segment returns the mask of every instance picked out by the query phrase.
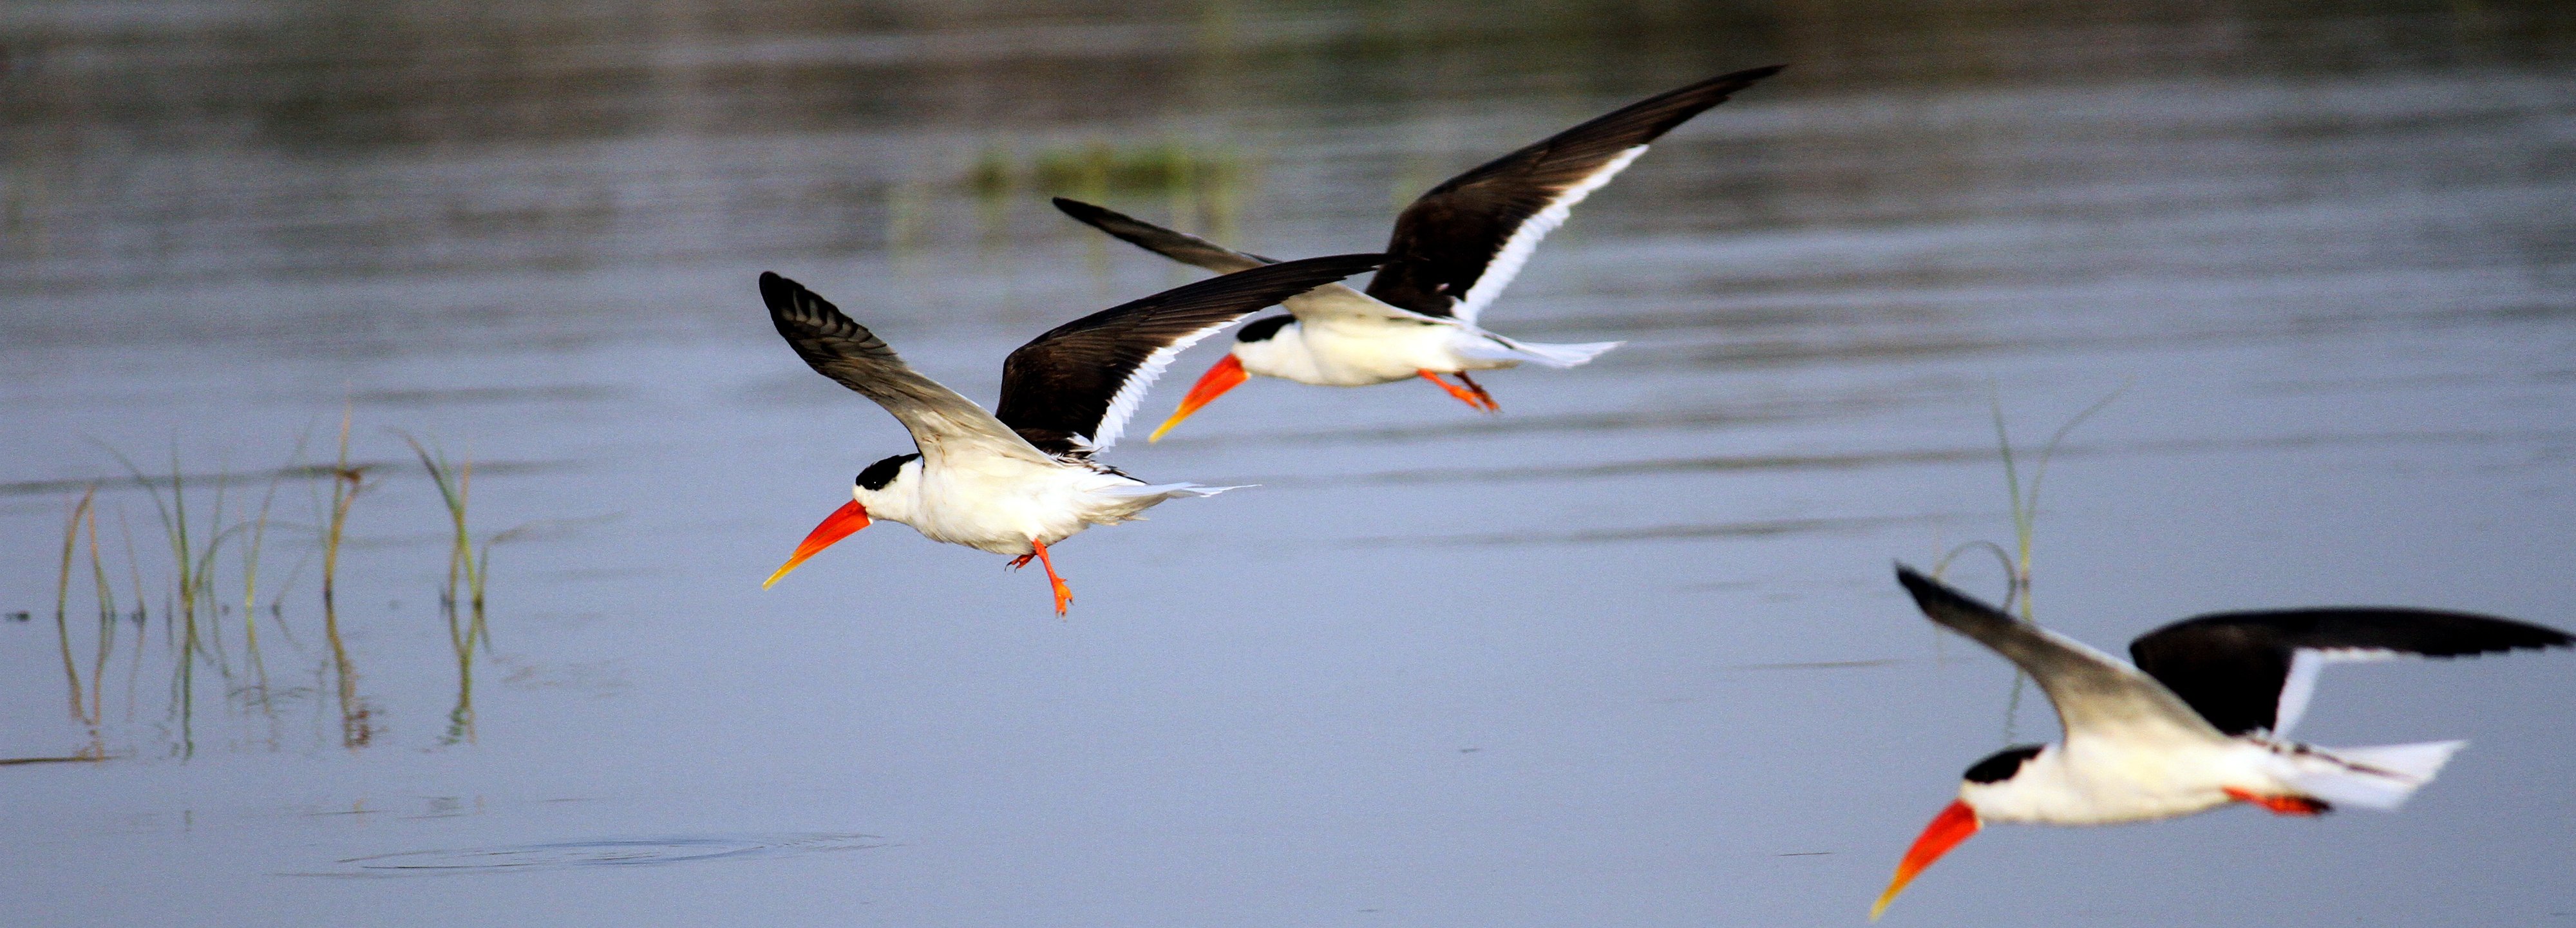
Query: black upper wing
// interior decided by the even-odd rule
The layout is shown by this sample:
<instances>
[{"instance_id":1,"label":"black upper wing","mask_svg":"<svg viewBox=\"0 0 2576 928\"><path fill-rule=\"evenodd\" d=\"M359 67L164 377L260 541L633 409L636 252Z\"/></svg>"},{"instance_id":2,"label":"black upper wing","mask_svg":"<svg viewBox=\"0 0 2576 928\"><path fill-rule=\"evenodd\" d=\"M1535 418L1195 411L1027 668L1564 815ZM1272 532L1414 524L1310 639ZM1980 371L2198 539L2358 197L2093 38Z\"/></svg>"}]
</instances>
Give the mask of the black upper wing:
<instances>
[{"instance_id":1,"label":"black upper wing","mask_svg":"<svg viewBox=\"0 0 2576 928\"><path fill-rule=\"evenodd\" d=\"M2295 610L2216 613L2176 622L2135 639L2129 649L2136 665L2180 696L2213 725L2229 734L2287 728L2282 705L2302 706L2313 679L2288 687L2297 651L2343 652L2446 657L2571 645L2576 640L2557 630L2508 619L2456 612L2389 608L2316 608ZM2300 688L2288 701L2284 693Z\"/></svg>"},{"instance_id":2,"label":"black upper wing","mask_svg":"<svg viewBox=\"0 0 2576 928\"><path fill-rule=\"evenodd\" d=\"M1426 315L1457 317L1470 322L1507 285L1538 240L1560 222L1572 206L1627 163L1641 147L1734 93L1782 70L1775 65L1726 74L1658 95L1566 130L1448 180L1421 196L1399 216L1387 250L1390 261L1364 291L1383 302Z\"/></svg>"},{"instance_id":3,"label":"black upper wing","mask_svg":"<svg viewBox=\"0 0 2576 928\"><path fill-rule=\"evenodd\" d=\"M1103 207L1063 197L1054 197L1051 203L1068 216L1120 239L1180 262L1220 273L1229 273L1278 262L1274 259L1233 250L1193 235L1154 225Z\"/></svg>"},{"instance_id":4,"label":"black upper wing","mask_svg":"<svg viewBox=\"0 0 2576 928\"><path fill-rule=\"evenodd\" d=\"M1005 362L997 417L1039 448L1057 454L1088 452L1113 445L1150 384L1182 349L1245 316L1305 291L1381 265L1384 255L1365 254L1320 257L1270 264L1186 285L1083 317L1053 329L1014 351Z\"/></svg>"},{"instance_id":5,"label":"black upper wing","mask_svg":"<svg viewBox=\"0 0 2576 928\"><path fill-rule=\"evenodd\" d=\"M1276 259L1233 250L1190 234L1164 228L1106 208L1057 196L1052 203L1068 216L1125 241L1180 262L1224 274L1275 263ZM1414 322L1440 322L1382 302L1339 283L1330 283L1285 299L1284 307L1300 320L1341 318L1398 319Z\"/></svg>"}]
</instances>

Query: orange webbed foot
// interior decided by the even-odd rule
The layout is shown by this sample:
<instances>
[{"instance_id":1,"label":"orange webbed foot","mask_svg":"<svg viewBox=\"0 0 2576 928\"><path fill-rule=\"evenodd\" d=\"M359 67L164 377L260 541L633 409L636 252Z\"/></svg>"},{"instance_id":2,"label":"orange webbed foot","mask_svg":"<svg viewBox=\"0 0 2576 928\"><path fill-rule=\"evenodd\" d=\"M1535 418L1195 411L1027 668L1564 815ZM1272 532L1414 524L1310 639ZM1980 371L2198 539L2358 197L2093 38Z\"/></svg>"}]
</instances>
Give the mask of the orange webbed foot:
<instances>
[{"instance_id":1,"label":"orange webbed foot","mask_svg":"<svg viewBox=\"0 0 2576 928\"><path fill-rule=\"evenodd\" d=\"M1453 397L1480 411L1498 411L1498 407L1492 406L1490 397L1479 387L1474 387L1463 373L1459 374L1460 379L1468 383L1468 388L1454 385L1441 378L1438 373L1422 368L1417 375L1439 386Z\"/></svg>"},{"instance_id":2,"label":"orange webbed foot","mask_svg":"<svg viewBox=\"0 0 2576 928\"><path fill-rule=\"evenodd\" d=\"M1455 374L1459 381L1466 386L1481 403L1481 407L1485 412L1500 413L1499 405L1487 391L1479 384L1472 380L1466 372L1462 371Z\"/></svg>"},{"instance_id":3,"label":"orange webbed foot","mask_svg":"<svg viewBox=\"0 0 2576 928\"><path fill-rule=\"evenodd\" d=\"M2293 795L2263 795L2229 786L2223 791L2236 801L2260 806L2277 815L2290 816L2315 816L2331 810L2331 806L2323 801L2309 797Z\"/></svg>"},{"instance_id":4,"label":"orange webbed foot","mask_svg":"<svg viewBox=\"0 0 2576 928\"><path fill-rule=\"evenodd\" d=\"M1073 598L1068 585L1062 577L1055 572L1046 546L1043 542L1032 539L1032 554L1023 556L1020 561L1024 562L1031 556L1039 560L1049 579L1054 600L1055 613L1061 618L1067 615L1068 607Z\"/></svg>"}]
</instances>

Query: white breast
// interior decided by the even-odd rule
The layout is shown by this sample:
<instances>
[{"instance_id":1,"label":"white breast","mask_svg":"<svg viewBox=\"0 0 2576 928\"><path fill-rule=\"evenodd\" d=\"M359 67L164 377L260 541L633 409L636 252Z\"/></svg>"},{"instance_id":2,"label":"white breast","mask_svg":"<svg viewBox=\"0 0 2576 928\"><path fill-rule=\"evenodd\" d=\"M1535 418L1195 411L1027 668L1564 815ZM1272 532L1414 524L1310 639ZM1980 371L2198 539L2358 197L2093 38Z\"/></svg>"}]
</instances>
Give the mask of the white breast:
<instances>
[{"instance_id":1,"label":"white breast","mask_svg":"<svg viewBox=\"0 0 2576 928\"><path fill-rule=\"evenodd\" d=\"M1032 552L1031 539L1052 545L1093 525L1124 521L1166 497L1121 492L1144 486L1140 481L1077 464L1039 464L1010 458L956 455L941 466L905 470L881 492L861 491L860 500L877 518L909 525L929 539L1014 556Z\"/></svg>"},{"instance_id":2,"label":"white breast","mask_svg":"<svg viewBox=\"0 0 2576 928\"><path fill-rule=\"evenodd\" d=\"M1466 356L1458 350L1458 340L1480 337L1461 326L1378 317L1336 316L1295 322L1264 341L1237 343L1234 353L1248 373L1325 386L1364 386L1411 379L1424 370L1444 373L1512 367L1517 361Z\"/></svg>"},{"instance_id":3,"label":"white breast","mask_svg":"<svg viewBox=\"0 0 2576 928\"><path fill-rule=\"evenodd\" d=\"M2235 801L2225 790L2231 788L2267 795L2295 792L2272 774L2275 762L2269 749L2246 739L2232 739L2149 745L2125 739L2079 738L2049 747L2029 760L2013 778L1993 784L1964 783L1960 795L1983 820L2068 825L2107 824L2167 818L2202 811Z\"/></svg>"}]
</instances>

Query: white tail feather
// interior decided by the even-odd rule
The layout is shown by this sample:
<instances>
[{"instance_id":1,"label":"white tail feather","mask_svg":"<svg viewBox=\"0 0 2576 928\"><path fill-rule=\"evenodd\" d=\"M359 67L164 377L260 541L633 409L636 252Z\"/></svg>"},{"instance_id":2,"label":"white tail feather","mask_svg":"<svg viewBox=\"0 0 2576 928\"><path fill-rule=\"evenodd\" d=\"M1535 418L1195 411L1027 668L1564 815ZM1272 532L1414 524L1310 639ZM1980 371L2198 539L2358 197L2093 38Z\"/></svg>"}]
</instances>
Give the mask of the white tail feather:
<instances>
[{"instance_id":1,"label":"white tail feather","mask_svg":"<svg viewBox=\"0 0 2576 928\"><path fill-rule=\"evenodd\" d=\"M1532 362L1555 368L1570 368L1584 364L1603 353L1625 343L1620 342L1565 344L1529 343L1506 339L1488 334L1485 341L1471 343L1461 349L1462 354L1486 359Z\"/></svg>"},{"instance_id":2,"label":"white tail feather","mask_svg":"<svg viewBox=\"0 0 2576 928\"><path fill-rule=\"evenodd\" d=\"M2282 777L2305 793L2330 803L2381 809L2396 809L2417 789L2430 781L2466 741L2449 741L2345 748L2311 748L2307 754L2282 755L2288 766Z\"/></svg>"},{"instance_id":3,"label":"white tail feather","mask_svg":"<svg viewBox=\"0 0 2576 928\"><path fill-rule=\"evenodd\" d=\"M1106 496L1131 498L1154 497L1208 497L1233 489L1247 488L1252 485L1213 487L1189 483L1121 486L1106 487L1096 491Z\"/></svg>"}]
</instances>

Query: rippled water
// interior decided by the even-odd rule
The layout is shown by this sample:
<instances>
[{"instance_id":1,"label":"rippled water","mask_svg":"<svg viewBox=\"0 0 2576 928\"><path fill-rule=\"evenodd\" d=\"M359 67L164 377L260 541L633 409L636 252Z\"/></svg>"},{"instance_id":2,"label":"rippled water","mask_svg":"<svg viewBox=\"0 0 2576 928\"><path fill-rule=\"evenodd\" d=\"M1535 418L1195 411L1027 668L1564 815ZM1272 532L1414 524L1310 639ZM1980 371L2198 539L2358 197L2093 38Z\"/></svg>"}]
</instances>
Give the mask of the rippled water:
<instances>
[{"instance_id":1,"label":"rippled water","mask_svg":"<svg viewBox=\"0 0 2576 928\"><path fill-rule=\"evenodd\" d=\"M2116 391L2050 462L2034 546L2041 620L2109 650L2161 622L2209 609L2369 601L2576 620L2576 33L2561 4L1904 5L1864 8L1585 4L505 5L63 3L0 9L0 538L0 682L0 758L108 757L0 766L10 918L33 924L267 923L1508 924L1854 924L1966 763L2054 724L1996 659L1929 631L1887 574L1974 540L2012 541L1993 424L1998 406L2028 469L2052 430ZM1006 350L1059 321L1192 277L1056 216L1044 196L1069 192L1285 257L1374 247L1398 204L1452 172L1628 100L1713 73L1781 61L1791 70L1685 126L1576 212L1487 318L1513 336L1629 344L1586 368L1490 377L1506 414L1482 418L1422 384L1335 391L1264 380L1111 461L1146 478L1263 485L1068 542L1057 559L1080 599L1058 622L1040 578L889 525L853 537L766 593L757 585L866 462L907 447L892 420L799 365L765 324L751 280L776 269L835 299L938 379L989 397ZM2326 745L2469 737L2473 746L2404 812L2279 821L2247 810L2113 829L1992 828L1921 878L1888 923L2537 925L2576 917L2576 666L2560 655L2337 668L2302 733ZM238 534L224 541L188 701L175 685L170 556L156 505L113 454L184 480L202 544L215 486L243 521L284 466L330 462L344 402L363 479L336 575L349 696L321 625L316 544L330 481L288 471L261 566L264 690L244 652ZM476 463L469 520L491 548L487 627L464 688L443 611L449 523L404 434ZM71 721L54 612L64 516L94 481L111 593L149 624L121 624L99 676L90 561L79 551L65 629L99 724ZM455 865L455 879L313 879ZM1998 569L1969 555L1955 575L1991 596Z\"/></svg>"}]
</instances>

